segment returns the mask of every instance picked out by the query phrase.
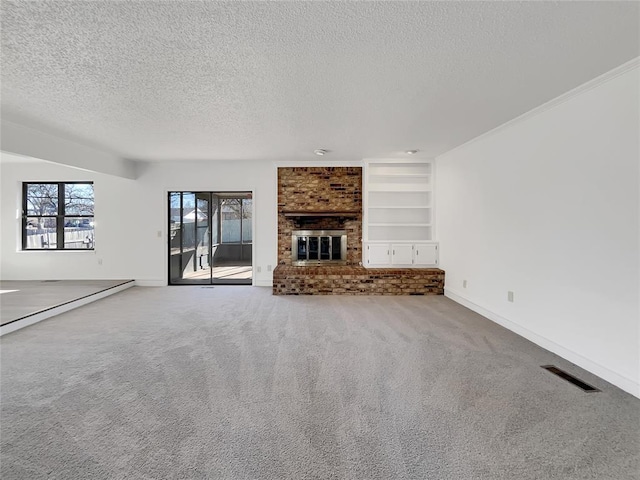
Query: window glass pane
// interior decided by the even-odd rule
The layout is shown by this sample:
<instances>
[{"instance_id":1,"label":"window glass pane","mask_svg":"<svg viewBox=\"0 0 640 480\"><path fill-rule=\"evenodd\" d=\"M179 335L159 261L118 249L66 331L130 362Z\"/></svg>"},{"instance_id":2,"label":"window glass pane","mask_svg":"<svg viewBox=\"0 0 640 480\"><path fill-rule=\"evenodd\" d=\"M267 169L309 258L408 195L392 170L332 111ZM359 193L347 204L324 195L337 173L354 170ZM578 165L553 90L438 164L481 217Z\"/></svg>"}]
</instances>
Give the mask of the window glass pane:
<instances>
[{"instance_id":1,"label":"window glass pane","mask_svg":"<svg viewBox=\"0 0 640 480\"><path fill-rule=\"evenodd\" d=\"M198 224L198 228L204 227L208 227L208 206L209 202L208 198L203 197L197 199L197 216L196 214ZM202 196L202 194L199 195Z\"/></svg>"},{"instance_id":2,"label":"window glass pane","mask_svg":"<svg viewBox=\"0 0 640 480\"><path fill-rule=\"evenodd\" d=\"M320 247L319 258L322 260L330 260L330 247L331 243L330 241L330 237L326 236L322 236L324 237L320 237Z\"/></svg>"},{"instance_id":3,"label":"window glass pane","mask_svg":"<svg viewBox=\"0 0 640 480\"><path fill-rule=\"evenodd\" d=\"M91 249L95 247L94 242L94 226L93 218L83 217L79 218L75 217L64 217L64 248L69 249L83 249L81 248Z\"/></svg>"},{"instance_id":4,"label":"window glass pane","mask_svg":"<svg viewBox=\"0 0 640 480\"><path fill-rule=\"evenodd\" d=\"M302 261L307 260L307 237L301 236L296 238L298 242L297 247L297 260Z\"/></svg>"},{"instance_id":5,"label":"window glass pane","mask_svg":"<svg viewBox=\"0 0 640 480\"><path fill-rule=\"evenodd\" d=\"M57 222L56 217L28 217L27 219L25 232L26 238L25 247L28 249L41 249L56 248L57 240L56 228Z\"/></svg>"},{"instance_id":6,"label":"window glass pane","mask_svg":"<svg viewBox=\"0 0 640 480\"><path fill-rule=\"evenodd\" d=\"M242 208L243 206L242 215L242 239L243 243L252 243L252 199L246 199L246 198L242 200Z\"/></svg>"},{"instance_id":7,"label":"window glass pane","mask_svg":"<svg viewBox=\"0 0 640 480\"><path fill-rule=\"evenodd\" d=\"M65 184L64 211L64 215L94 215L94 193L93 184L87 184Z\"/></svg>"},{"instance_id":8,"label":"window glass pane","mask_svg":"<svg viewBox=\"0 0 640 480\"><path fill-rule=\"evenodd\" d=\"M23 220L25 227L23 233L23 243L26 249L78 249L85 248L92 249L95 245L93 222L94 206L94 188L92 182L68 183L64 182L28 183L24 182L25 191ZM59 200L64 203L59 205Z\"/></svg>"},{"instance_id":9,"label":"window glass pane","mask_svg":"<svg viewBox=\"0 0 640 480\"><path fill-rule=\"evenodd\" d=\"M181 219L180 210L180 200L181 196L180 192L170 192L170 236L171 242L170 246L172 255L180 252L181 235L180 232Z\"/></svg>"},{"instance_id":10,"label":"window glass pane","mask_svg":"<svg viewBox=\"0 0 640 480\"><path fill-rule=\"evenodd\" d=\"M218 219L219 215L218 206L218 197L214 195L212 197L212 215L211 219L212 231L212 245L216 245L220 243L218 236L218 224L219 226Z\"/></svg>"},{"instance_id":11,"label":"window glass pane","mask_svg":"<svg viewBox=\"0 0 640 480\"><path fill-rule=\"evenodd\" d=\"M35 216L48 215L56 215L58 212L58 184L45 184L27 183L26 202L26 214Z\"/></svg>"},{"instance_id":12,"label":"window glass pane","mask_svg":"<svg viewBox=\"0 0 640 480\"><path fill-rule=\"evenodd\" d=\"M196 212L196 199L194 193L183 193L182 222L183 222L182 237L182 241L183 251L191 250L195 249L196 243L196 232L195 228Z\"/></svg>"},{"instance_id":13,"label":"window glass pane","mask_svg":"<svg viewBox=\"0 0 640 480\"><path fill-rule=\"evenodd\" d=\"M318 251L319 237L308 237L308 249L309 253L308 256L310 260L318 260Z\"/></svg>"},{"instance_id":14,"label":"window glass pane","mask_svg":"<svg viewBox=\"0 0 640 480\"><path fill-rule=\"evenodd\" d=\"M197 210L196 220L197 228L197 268L207 268L210 262L209 255L209 221L208 217L209 201L209 193L198 193L196 212Z\"/></svg>"},{"instance_id":15,"label":"window glass pane","mask_svg":"<svg viewBox=\"0 0 640 480\"><path fill-rule=\"evenodd\" d=\"M341 260L341 237L339 236L333 236L332 239L332 260Z\"/></svg>"},{"instance_id":16,"label":"window glass pane","mask_svg":"<svg viewBox=\"0 0 640 480\"><path fill-rule=\"evenodd\" d=\"M180 199L181 195L180 192L170 192L170 220L172 224L176 223L180 224Z\"/></svg>"},{"instance_id":17,"label":"window glass pane","mask_svg":"<svg viewBox=\"0 0 640 480\"><path fill-rule=\"evenodd\" d=\"M226 198L221 201L221 223L222 243L240 243L241 204L241 199L233 198Z\"/></svg>"}]
</instances>

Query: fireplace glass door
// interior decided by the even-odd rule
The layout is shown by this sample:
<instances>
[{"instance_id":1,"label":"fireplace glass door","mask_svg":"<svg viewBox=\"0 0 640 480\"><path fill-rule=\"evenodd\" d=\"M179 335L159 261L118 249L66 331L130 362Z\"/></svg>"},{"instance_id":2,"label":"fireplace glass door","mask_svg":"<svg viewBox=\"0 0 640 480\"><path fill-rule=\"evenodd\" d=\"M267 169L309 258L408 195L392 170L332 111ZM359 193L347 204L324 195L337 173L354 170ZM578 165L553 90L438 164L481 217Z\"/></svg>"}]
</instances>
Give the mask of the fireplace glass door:
<instances>
[{"instance_id":1,"label":"fireplace glass door","mask_svg":"<svg viewBox=\"0 0 640 480\"><path fill-rule=\"evenodd\" d=\"M294 265L307 265L329 263L345 263L346 253L346 231L317 231L309 230L307 231L294 231L292 235L292 261Z\"/></svg>"}]
</instances>

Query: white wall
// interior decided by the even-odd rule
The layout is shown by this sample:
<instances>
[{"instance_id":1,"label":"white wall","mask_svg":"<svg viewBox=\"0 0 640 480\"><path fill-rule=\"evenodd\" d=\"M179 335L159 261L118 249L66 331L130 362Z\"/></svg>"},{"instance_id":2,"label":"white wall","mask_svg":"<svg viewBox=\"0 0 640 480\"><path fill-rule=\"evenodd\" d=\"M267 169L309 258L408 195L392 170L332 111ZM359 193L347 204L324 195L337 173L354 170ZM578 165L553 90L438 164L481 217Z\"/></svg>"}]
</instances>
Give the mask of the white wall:
<instances>
[{"instance_id":1,"label":"white wall","mask_svg":"<svg viewBox=\"0 0 640 480\"><path fill-rule=\"evenodd\" d=\"M634 67L611 73L566 97L437 158L438 177L437 224L442 268L446 271L446 294L451 297L633 394L640 397L639 213L639 71L636 62ZM507 291L514 291L514 303L507 302Z\"/></svg>"},{"instance_id":2,"label":"white wall","mask_svg":"<svg viewBox=\"0 0 640 480\"><path fill-rule=\"evenodd\" d=\"M16 280L39 279L128 279L135 278L137 225L136 217L140 215L140 208L129 201L136 196L135 181L46 162L7 162L5 153L0 164L0 180L1 184L0 201L1 228L0 235L0 278ZM95 232L96 246L95 251L68 251L21 251L21 186L23 181L86 181L94 181L95 205Z\"/></svg>"},{"instance_id":3,"label":"white wall","mask_svg":"<svg viewBox=\"0 0 640 480\"><path fill-rule=\"evenodd\" d=\"M0 166L2 191L0 199L1 217L1 245L0 274L2 279L136 279L141 285L167 285L167 191L174 190L253 191L255 224L254 239L254 267L261 267L261 272L254 271L254 285L272 285L272 276L268 266L275 268L277 259L277 221L276 168L271 162L255 161L237 162L177 162L138 165L138 179L132 180L91 172L47 162L31 163L3 162ZM66 252L52 251L20 252L20 219L21 183L25 181L69 181L88 180L95 181L96 252Z\"/></svg>"},{"instance_id":4,"label":"white wall","mask_svg":"<svg viewBox=\"0 0 640 480\"><path fill-rule=\"evenodd\" d=\"M266 161L247 161L231 162L217 161L215 162L172 162L148 163L138 168L139 176L136 182L140 204L139 209L143 213L138 220L138 229L141 243L144 247L139 254L137 274L135 278L143 285L165 285L167 281L167 191L253 191L255 229L253 233L254 251L254 285L268 286L272 285L272 273L268 269L269 264L273 269L277 264L277 191L276 168L273 163ZM162 232L162 239L157 236L158 232Z\"/></svg>"}]
</instances>

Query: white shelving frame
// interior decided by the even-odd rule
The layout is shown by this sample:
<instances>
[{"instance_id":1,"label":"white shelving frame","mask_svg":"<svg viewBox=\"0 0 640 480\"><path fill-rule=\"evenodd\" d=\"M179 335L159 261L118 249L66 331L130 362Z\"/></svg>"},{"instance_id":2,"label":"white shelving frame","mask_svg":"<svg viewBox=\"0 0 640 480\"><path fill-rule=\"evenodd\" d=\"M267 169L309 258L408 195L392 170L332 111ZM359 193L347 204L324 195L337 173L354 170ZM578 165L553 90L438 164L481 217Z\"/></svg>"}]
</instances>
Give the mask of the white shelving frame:
<instances>
[{"instance_id":1,"label":"white shelving frame","mask_svg":"<svg viewBox=\"0 0 640 480\"><path fill-rule=\"evenodd\" d=\"M428 159L384 158L386 159L364 159L363 168L363 265L367 267L407 267L407 264L393 264L392 260L372 264L369 260L368 249L371 245L388 245L391 252L391 245L434 244L436 252L434 207L435 193L435 161ZM437 256L431 266L437 266ZM423 263L414 266L425 267Z\"/></svg>"}]
</instances>

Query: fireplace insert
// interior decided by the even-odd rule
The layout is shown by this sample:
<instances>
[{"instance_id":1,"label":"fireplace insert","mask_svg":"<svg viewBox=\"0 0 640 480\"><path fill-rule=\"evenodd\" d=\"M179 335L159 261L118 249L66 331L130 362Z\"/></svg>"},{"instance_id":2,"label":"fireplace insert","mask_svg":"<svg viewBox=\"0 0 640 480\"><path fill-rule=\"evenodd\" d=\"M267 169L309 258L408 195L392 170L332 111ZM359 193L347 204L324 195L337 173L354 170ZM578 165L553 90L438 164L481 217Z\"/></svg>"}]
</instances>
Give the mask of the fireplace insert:
<instances>
[{"instance_id":1,"label":"fireplace insert","mask_svg":"<svg viewBox=\"0 0 640 480\"><path fill-rule=\"evenodd\" d=\"M346 264L347 242L347 235L345 230L297 230L292 232L292 264L297 266L310 265L339 264Z\"/></svg>"}]
</instances>

